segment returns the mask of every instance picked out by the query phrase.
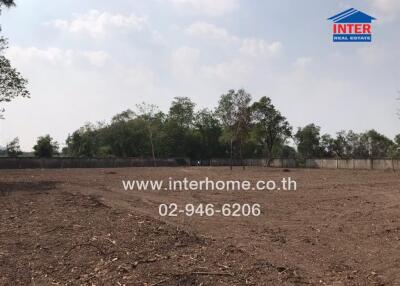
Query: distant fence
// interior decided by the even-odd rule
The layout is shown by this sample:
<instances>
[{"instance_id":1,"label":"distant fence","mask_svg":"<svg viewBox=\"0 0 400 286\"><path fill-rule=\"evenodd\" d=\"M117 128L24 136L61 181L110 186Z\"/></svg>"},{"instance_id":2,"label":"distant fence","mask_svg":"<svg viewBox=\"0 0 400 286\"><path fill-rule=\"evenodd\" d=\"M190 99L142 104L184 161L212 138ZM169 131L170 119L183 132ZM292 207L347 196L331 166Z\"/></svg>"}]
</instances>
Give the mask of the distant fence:
<instances>
[{"instance_id":1,"label":"distant fence","mask_svg":"<svg viewBox=\"0 0 400 286\"><path fill-rule=\"evenodd\" d=\"M62 158L64 157L56 158L25 158L22 157L18 158L0 158L0 169L46 169L69 168L107 168L130 167L151 167L155 165L152 159L130 158ZM156 159L156 165L159 166L171 167L180 166L185 166L189 165L189 160L185 158L172 158L168 159Z\"/></svg>"},{"instance_id":2,"label":"distant fence","mask_svg":"<svg viewBox=\"0 0 400 286\"><path fill-rule=\"evenodd\" d=\"M273 159L270 163L271 168L272 167L283 168L294 168L298 165L295 159ZM267 166L267 160L265 159L244 159L243 161L243 165L248 166ZM210 162L209 166L230 166L232 160L228 159L211 159ZM236 159L232 161L232 165L235 166L242 166L242 161Z\"/></svg>"},{"instance_id":3,"label":"distant fence","mask_svg":"<svg viewBox=\"0 0 400 286\"><path fill-rule=\"evenodd\" d=\"M14 158L0 157L0 169L46 169L69 168L108 168L131 167L153 167L154 163L152 159L131 158L68 158L64 157L56 158L28 158L24 157ZM306 168L338 169L377 170L383 170L387 169L400 170L400 160L380 159L307 159L305 163ZM215 159L197 161L186 158L169 158L167 159L156 159L156 166L161 167L194 166L230 166L231 162L229 158ZM295 168L299 166L298 162L294 159L273 159L270 163L270 167L281 168ZM267 166L267 159L243 159L244 166ZM231 164L234 166L242 166L242 160L234 159Z\"/></svg>"},{"instance_id":4,"label":"distant fence","mask_svg":"<svg viewBox=\"0 0 400 286\"><path fill-rule=\"evenodd\" d=\"M306 168L314 168L337 169L342 169L375 170L384 170L388 169L395 170L400 170L400 160L392 159L332 159L307 159L306 162Z\"/></svg>"}]
</instances>

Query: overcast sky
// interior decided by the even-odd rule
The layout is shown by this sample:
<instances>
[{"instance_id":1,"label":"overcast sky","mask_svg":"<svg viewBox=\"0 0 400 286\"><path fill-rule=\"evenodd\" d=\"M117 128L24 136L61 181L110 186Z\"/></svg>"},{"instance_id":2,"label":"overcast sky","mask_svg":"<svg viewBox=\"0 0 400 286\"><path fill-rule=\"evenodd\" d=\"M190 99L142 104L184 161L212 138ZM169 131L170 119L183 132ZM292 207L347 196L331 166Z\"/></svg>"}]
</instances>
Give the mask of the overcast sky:
<instances>
[{"instance_id":1,"label":"overcast sky","mask_svg":"<svg viewBox=\"0 0 400 286\"><path fill-rule=\"evenodd\" d=\"M0 121L0 145L4 145L13 138L19 136L23 150L30 151L38 136L49 134L62 144L68 135L87 122L109 121L112 116L143 101L156 104L166 112L174 96L187 96L197 103L197 108L215 107L220 95L230 89L245 88L256 99L268 95L295 128L313 122L322 127L322 131L333 134L344 129L352 129L358 132L374 128L392 138L400 132L400 121L396 117L398 91L400 87L400 0L339 1L303 0L256 1L234 0L84 0L20 0L17 7L3 12L0 19L4 34L11 43L6 55L28 80L32 98L16 100L6 106L6 119ZM373 43L332 43L332 25L326 18L352 7L379 19L373 24Z\"/></svg>"}]
</instances>

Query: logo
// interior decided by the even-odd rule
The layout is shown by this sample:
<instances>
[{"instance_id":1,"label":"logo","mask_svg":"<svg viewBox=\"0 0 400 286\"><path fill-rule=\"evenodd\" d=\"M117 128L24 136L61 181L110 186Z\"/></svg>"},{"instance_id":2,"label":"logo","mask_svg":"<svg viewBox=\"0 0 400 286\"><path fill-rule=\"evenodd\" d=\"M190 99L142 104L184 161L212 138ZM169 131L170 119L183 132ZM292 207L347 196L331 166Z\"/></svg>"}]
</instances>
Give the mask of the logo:
<instances>
[{"instance_id":1,"label":"logo","mask_svg":"<svg viewBox=\"0 0 400 286\"><path fill-rule=\"evenodd\" d=\"M375 18L353 8L352 8L327 19L333 21L333 42L372 42L372 22Z\"/></svg>"}]
</instances>

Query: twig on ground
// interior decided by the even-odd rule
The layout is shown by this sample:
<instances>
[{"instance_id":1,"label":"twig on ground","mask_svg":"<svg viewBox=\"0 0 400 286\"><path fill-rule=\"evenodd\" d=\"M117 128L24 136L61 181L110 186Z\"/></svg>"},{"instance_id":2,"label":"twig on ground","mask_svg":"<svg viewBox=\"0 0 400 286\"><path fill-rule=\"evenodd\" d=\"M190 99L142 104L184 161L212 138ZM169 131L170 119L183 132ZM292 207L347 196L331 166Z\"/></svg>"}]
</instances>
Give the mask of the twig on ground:
<instances>
[{"instance_id":1,"label":"twig on ground","mask_svg":"<svg viewBox=\"0 0 400 286\"><path fill-rule=\"evenodd\" d=\"M101 254L105 256L106 254L101 248L91 243L83 243L81 244L77 244L73 246L73 247L69 249L63 257L65 258L67 256L76 248L84 246L93 247L97 249Z\"/></svg>"},{"instance_id":2,"label":"twig on ground","mask_svg":"<svg viewBox=\"0 0 400 286\"><path fill-rule=\"evenodd\" d=\"M173 276L191 275L201 275L218 276L234 276L234 274L233 273L225 272L213 272L199 271L195 271L193 272L189 272L182 274L176 274ZM162 284L172 279L172 277L171 277L159 281L155 283L150 285L151 286L157 286Z\"/></svg>"},{"instance_id":3,"label":"twig on ground","mask_svg":"<svg viewBox=\"0 0 400 286\"><path fill-rule=\"evenodd\" d=\"M155 283L150 285L151 286L155 286L163 284L163 283L168 281L172 278L168 278L164 279Z\"/></svg>"},{"instance_id":4,"label":"twig on ground","mask_svg":"<svg viewBox=\"0 0 400 286\"><path fill-rule=\"evenodd\" d=\"M208 275L213 276L211 275L218 276L234 276L234 274L233 273L225 272L191 272L191 274L198 275Z\"/></svg>"}]
</instances>

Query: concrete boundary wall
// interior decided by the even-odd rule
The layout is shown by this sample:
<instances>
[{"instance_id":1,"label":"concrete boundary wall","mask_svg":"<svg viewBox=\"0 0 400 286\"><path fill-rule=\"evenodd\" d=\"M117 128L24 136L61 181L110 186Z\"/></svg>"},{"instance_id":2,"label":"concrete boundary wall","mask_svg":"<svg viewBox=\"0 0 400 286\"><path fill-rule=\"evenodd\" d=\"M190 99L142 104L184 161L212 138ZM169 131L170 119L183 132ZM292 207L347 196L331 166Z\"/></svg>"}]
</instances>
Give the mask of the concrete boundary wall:
<instances>
[{"instance_id":1,"label":"concrete boundary wall","mask_svg":"<svg viewBox=\"0 0 400 286\"><path fill-rule=\"evenodd\" d=\"M341 169L346 169L369 170L400 170L400 160L392 159L332 159L307 159L306 162L306 168Z\"/></svg>"},{"instance_id":2,"label":"concrete boundary wall","mask_svg":"<svg viewBox=\"0 0 400 286\"><path fill-rule=\"evenodd\" d=\"M154 164L152 159L128 158L51 158L47 159L19 157L21 158L0 158L0 169L46 169L69 168L108 168L131 167L153 167ZM306 159L305 168L338 169L376 170L400 170L400 160L382 159ZM186 158L171 158L169 159L156 159L156 165L161 167L191 166L191 161ZM295 168L299 166L295 159L273 159L270 163L270 167L281 168ZM207 161L207 166L230 166L231 161L228 157L223 159L212 159ZM244 166L267 166L266 159L243 159ZM241 160L235 159L232 166L242 166Z\"/></svg>"},{"instance_id":3,"label":"concrete boundary wall","mask_svg":"<svg viewBox=\"0 0 400 286\"><path fill-rule=\"evenodd\" d=\"M128 158L50 158L46 159L42 158L0 158L0 169L46 169L69 168L108 168L131 167L151 167L155 165L152 159ZM156 166L161 166L174 167L178 166L186 166L190 164L189 160L184 158L180 159L174 158L169 159L156 159Z\"/></svg>"},{"instance_id":4,"label":"concrete boundary wall","mask_svg":"<svg viewBox=\"0 0 400 286\"><path fill-rule=\"evenodd\" d=\"M271 168L272 167L283 168L294 168L298 165L297 164L296 160L292 159L273 159L270 163ZM242 163L246 166L267 166L267 160L265 159L244 159ZM210 166L230 166L231 162L232 161L228 158L225 158L221 159L211 159L210 162ZM235 166L242 166L242 164L241 160L234 159L232 162L234 167Z\"/></svg>"}]
</instances>

